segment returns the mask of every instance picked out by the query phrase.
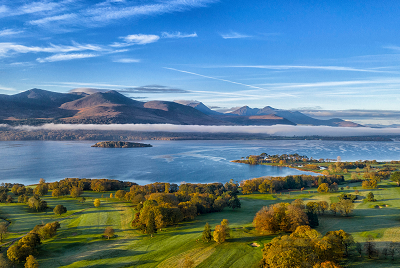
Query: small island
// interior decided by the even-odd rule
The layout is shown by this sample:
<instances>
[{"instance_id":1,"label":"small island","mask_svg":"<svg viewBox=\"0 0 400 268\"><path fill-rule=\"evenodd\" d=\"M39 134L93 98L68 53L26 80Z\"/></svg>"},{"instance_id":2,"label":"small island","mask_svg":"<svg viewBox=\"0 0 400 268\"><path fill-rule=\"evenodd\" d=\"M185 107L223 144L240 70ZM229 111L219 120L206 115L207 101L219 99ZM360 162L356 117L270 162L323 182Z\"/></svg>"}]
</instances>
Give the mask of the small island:
<instances>
[{"instance_id":1,"label":"small island","mask_svg":"<svg viewBox=\"0 0 400 268\"><path fill-rule=\"evenodd\" d=\"M132 142L114 141L102 141L104 142L99 142L91 146L92 147L111 148L129 148L148 147L152 147L152 145L150 144L136 143Z\"/></svg>"}]
</instances>

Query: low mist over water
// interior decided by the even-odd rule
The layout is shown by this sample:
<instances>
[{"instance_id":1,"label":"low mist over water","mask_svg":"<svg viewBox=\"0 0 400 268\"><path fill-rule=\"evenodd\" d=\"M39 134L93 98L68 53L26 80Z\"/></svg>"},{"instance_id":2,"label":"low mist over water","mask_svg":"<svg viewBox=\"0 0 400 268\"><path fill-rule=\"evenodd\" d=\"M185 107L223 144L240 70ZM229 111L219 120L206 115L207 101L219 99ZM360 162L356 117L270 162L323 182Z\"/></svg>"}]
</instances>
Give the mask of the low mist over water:
<instances>
[{"instance_id":1,"label":"low mist over water","mask_svg":"<svg viewBox=\"0 0 400 268\"><path fill-rule=\"evenodd\" d=\"M54 124L52 123L39 126L16 126L11 128L19 130L31 131L38 130L103 130L110 131L114 130L121 131L133 131L156 132L181 132L204 133L241 133L262 134L266 134L278 136L327 136L337 137L344 136L358 136L381 135L400 135L400 128L381 128L359 127L341 127L321 126L283 125L261 126L214 126L192 125L157 124ZM5 124L0 124L0 127L11 127Z\"/></svg>"},{"instance_id":2,"label":"low mist over water","mask_svg":"<svg viewBox=\"0 0 400 268\"><path fill-rule=\"evenodd\" d=\"M354 142L309 140L265 140L263 141L145 141L155 146L150 148L113 149L101 148L91 148L95 141L75 141L71 142L51 141L24 141L0 142L0 182L17 182L25 184L37 183L41 177L50 182L68 177L89 178L105 178L131 181L141 184L145 184L153 182L162 182L179 183L184 181L194 183L225 182L233 179L237 181L262 176L283 176L297 174L314 174L287 168L263 166L254 166L229 162L253 154L260 154L264 152L270 154L297 153L311 157L336 159L340 155L343 161L367 160L400 160L400 142Z\"/></svg>"}]
</instances>

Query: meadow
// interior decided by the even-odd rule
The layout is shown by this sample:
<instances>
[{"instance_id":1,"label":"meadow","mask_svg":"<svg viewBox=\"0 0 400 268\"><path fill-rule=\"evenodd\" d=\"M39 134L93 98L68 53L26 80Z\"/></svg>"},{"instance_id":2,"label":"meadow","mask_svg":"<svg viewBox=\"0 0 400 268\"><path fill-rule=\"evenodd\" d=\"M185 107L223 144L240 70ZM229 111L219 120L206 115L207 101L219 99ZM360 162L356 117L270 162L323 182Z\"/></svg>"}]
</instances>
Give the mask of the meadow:
<instances>
[{"instance_id":1,"label":"meadow","mask_svg":"<svg viewBox=\"0 0 400 268\"><path fill-rule=\"evenodd\" d=\"M352 234L357 241L364 243L367 236L372 235L379 249L391 241L400 242L400 188L390 181L382 181L377 189L367 190L361 188L361 183L348 184L349 188L333 193L319 193L314 189L301 190L271 194L257 194L239 195L243 207L234 210L226 208L221 212L196 216L196 220L184 222L157 232L152 238L130 227L136 210L131 203L112 198L106 198L111 192L100 193L85 191L83 195L87 201L83 203L70 197L58 198L51 197L51 191L43 198L51 208L61 204L67 207L68 212L60 216L55 215L50 209L45 212L32 212L25 203L0 204L0 214L11 220L7 242L27 233L38 224L58 221L62 224L56 236L43 242L36 257L41 267L179 267L179 263L188 255L193 261L195 267L256 267L262 256L261 248L275 236L259 236L252 226L252 221L257 211L264 206L279 202L290 202L299 198L305 201L335 201L340 193L354 193L358 189L360 198L355 201L355 208L350 217L334 216L328 212L318 217L320 225L316 228L322 235L328 231L341 229ZM224 243L219 245L214 242L203 242L200 237L207 221L213 229L223 219L228 219L232 230L232 237ZM394 260L379 258L370 259L354 255L340 264L344 267L400 267L399 256ZM109 239L103 237L104 228L111 226L116 230L116 237ZM377 202L362 202L369 191L374 193ZM101 206L97 209L93 205L94 198L100 198ZM252 243L261 245L253 248Z\"/></svg>"}]
</instances>

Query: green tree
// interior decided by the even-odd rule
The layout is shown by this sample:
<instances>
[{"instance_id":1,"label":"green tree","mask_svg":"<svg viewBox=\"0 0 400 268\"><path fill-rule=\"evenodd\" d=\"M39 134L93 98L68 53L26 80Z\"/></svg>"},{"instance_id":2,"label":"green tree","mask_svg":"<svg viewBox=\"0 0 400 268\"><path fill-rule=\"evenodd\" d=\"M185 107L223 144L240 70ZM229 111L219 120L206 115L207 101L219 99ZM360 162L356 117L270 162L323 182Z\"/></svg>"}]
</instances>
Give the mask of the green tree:
<instances>
[{"instance_id":1,"label":"green tree","mask_svg":"<svg viewBox=\"0 0 400 268\"><path fill-rule=\"evenodd\" d=\"M11 268L13 266L9 259L5 256L4 255L3 253L0 253L0 267L5 268Z\"/></svg>"},{"instance_id":2,"label":"green tree","mask_svg":"<svg viewBox=\"0 0 400 268\"><path fill-rule=\"evenodd\" d=\"M228 207L232 208L234 210L236 208L241 208L241 204L239 198L237 196L233 196L233 197L229 199L228 203Z\"/></svg>"},{"instance_id":3,"label":"green tree","mask_svg":"<svg viewBox=\"0 0 400 268\"><path fill-rule=\"evenodd\" d=\"M153 234L156 233L157 229L156 228L154 212L150 211L148 219L146 225L146 233L151 235L152 238L153 236Z\"/></svg>"},{"instance_id":4,"label":"green tree","mask_svg":"<svg viewBox=\"0 0 400 268\"><path fill-rule=\"evenodd\" d=\"M207 223L206 222L202 236L202 240L206 242L210 242L212 238L211 229L209 224Z\"/></svg>"},{"instance_id":5,"label":"green tree","mask_svg":"<svg viewBox=\"0 0 400 268\"><path fill-rule=\"evenodd\" d=\"M38 262L37 261L34 257L35 256L30 255L26 258L26 262L24 267L27 268L38 268L39 266Z\"/></svg>"},{"instance_id":6,"label":"green tree","mask_svg":"<svg viewBox=\"0 0 400 268\"><path fill-rule=\"evenodd\" d=\"M67 212L67 208L65 206L61 205L57 205L53 210L54 213L59 215L63 214Z\"/></svg>"},{"instance_id":7,"label":"green tree","mask_svg":"<svg viewBox=\"0 0 400 268\"><path fill-rule=\"evenodd\" d=\"M400 186L400 171L396 171L392 173L390 177L391 180L397 183L398 186Z\"/></svg>"},{"instance_id":8,"label":"green tree","mask_svg":"<svg viewBox=\"0 0 400 268\"><path fill-rule=\"evenodd\" d=\"M106 227L104 232L104 236L108 237L106 238L109 239L110 237L114 237L115 232L113 228L114 227L109 226L107 227Z\"/></svg>"},{"instance_id":9,"label":"green tree","mask_svg":"<svg viewBox=\"0 0 400 268\"><path fill-rule=\"evenodd\" d=\"M374 238L370 235L369 234L364 245L364 249L369 259L370 257L370 260L373 256L377 255L377 250L376 245L374 241Z\"/></svg>"},{"instance_id":10,"label":"green tree","mask_svg":"<svg viewBox=\"0 0 400 268\"><path fill-rule=\"evenodd\" d=\"M30 198L29 198L28 202L28 206L32 209L36 210L38 213L38 211L42 211L46 209L47 209L47 202L43 200L42 200L38 197L34 196Z\"/></svg>"},{"instance_id":11,"label":"green tree","mask_svg":"<svg viewBox=\"0 0 400 268\"><path fill-rule=\"evenodd\" d=\"M4 223L0 223L0 243L2 243L4 238L6 237L8 230L8 226L7 224L3 222Z\"/></svg>"},{"instance_id":12,"label":"green tree","mask_svg":"<svg viewBox=\"0 0 400 268\"><path fill-rule=\"evenodd\" d=\"M367 195L366 200L369 202L373 202L378 201L374 198L374 194L371 192L370 191Z\"/></svg>"},{"instance_id":13,"label":"green tree","mask_svg":"<svg viewBox=\"0 0 400 268\"><path fill-rule=\"evenodd\" d=\"M94 205L95 207L99 207L101 203L99 199L95 199L94 201Z\"/></svg>"}]
</instances>

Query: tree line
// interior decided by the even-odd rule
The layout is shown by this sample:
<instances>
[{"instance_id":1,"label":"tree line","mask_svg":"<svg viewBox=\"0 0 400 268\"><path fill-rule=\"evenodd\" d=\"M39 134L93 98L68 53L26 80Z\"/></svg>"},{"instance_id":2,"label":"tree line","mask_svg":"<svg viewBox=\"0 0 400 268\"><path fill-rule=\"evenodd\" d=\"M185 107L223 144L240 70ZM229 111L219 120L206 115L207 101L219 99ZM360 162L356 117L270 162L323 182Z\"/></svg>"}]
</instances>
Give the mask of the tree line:
<instances>
[{"instance_id":1,"label":"tree line","mask_svg":"<svg viewBox=\"0 0 400 268\"><path fill-rule=\"evenodd\" d=\"M152 235L158 230L182 221L193 220L197 215L202 214L222 211L225 207L229 207L233 209L240 208L241 204L237 196L238 192L238 185L231 180L224 185L222 183L202 184L181 184L176 192L170 193L170 188L165 185L164 192L158 192L147 194L149 187L139 186L136 185L131 187L130 192L125 193L125 198L137 204L136 208L138 212L135 215L131 225L145 233Z\"/></svg>"},{"instance_id":2,"label":"tree line","mask_svg":"<svg viewBox=\"0 0 400 268\"><path fill-rule=\"evenodd\" d=\"M301 189L304 187L316 187L322 183L326 183L329 185L336 183L336 185L344 182L344 177L341 175L315 176L309 175L290 175L285 177L265 177L255 178L247 180L243 180L240 184L243 194L248 194L256 192L265 193L270 192L270 193L283 190L294 189Z\"/></svg>"}]
</instances>

